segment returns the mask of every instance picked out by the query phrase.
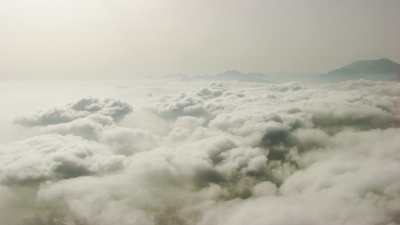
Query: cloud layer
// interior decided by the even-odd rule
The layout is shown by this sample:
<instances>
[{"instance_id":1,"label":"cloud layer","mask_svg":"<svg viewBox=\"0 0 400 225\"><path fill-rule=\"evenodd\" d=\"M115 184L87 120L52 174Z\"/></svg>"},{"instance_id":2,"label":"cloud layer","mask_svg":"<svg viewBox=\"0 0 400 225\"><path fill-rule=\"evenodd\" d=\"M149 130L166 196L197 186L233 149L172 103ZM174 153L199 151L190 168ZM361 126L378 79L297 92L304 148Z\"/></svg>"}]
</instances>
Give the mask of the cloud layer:
<instances>
[{"instance_id":1,"label":"cloud layer","mask_svg":"<svg viewBox=\"0 0 400 225\"><path fill-rule=\"evenodd\" d=\"M177 95L155 97L145 106L132 112L132 108L128 103L111 99L85 98L63 106L18 118L14 122L34 130L36 134L27 139L0 146L0 218L10 225L131 225L135 224L152 225L230 225L243 224L306 225L333 224L395 225L400 223L400 85L396 83L367 81L350 81L341 83L313 86L296 83L254 85L250 84L238 86L231 83L212 83L202 88L189 90ZM141 126L128 122L141 120ZM156 132L154 127L164 127Z\"/></svg>"}]
</instances>

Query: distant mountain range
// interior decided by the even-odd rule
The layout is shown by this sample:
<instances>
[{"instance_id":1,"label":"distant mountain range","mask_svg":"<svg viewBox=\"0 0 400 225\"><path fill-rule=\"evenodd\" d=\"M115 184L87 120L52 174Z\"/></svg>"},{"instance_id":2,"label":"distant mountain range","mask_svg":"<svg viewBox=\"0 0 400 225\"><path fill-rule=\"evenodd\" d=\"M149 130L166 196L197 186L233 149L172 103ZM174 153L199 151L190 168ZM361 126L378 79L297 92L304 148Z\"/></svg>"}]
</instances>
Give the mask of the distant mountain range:
<instances>
[{"instance_id":1,"label":"distant mountain range","mask_svg":"<svg viewBox=\"0 0 400 225\"><path fill-rule=\"evenodd\" d=\"M212 80L235 81L239 81L258 82L270 82L268 81L268 77L266 74L258 73L245 73L235 70L229 70L224 72L216 74L210 75L204 75L198 76L195 78L199 79Z\"/></svg>"},{"instance_id":2,"label":"distant mountain range","mask_svg":"<svg viewBox=\"0 0 400 225\"><path fill-rule=\"evenodd\" d=\"M277 73L270 73L266 74L262 73L247 73L235 70L229 70L224 72L215 74L208 75L186 76L182 76L182 79L187 80L203 80L226 81L233 81L256 82L277 82L300 81L313 79L317 78L315 74L311 75L312 74Z\"/></svg>"},{"instance_id":3,"label":"distant mountain range","mask_svg":"<svg viewBox=\"0 0 400 225\"><path fill-rule=\"evenodd\" d=\"M350 64L321 75L321 78L325 80L352 80L357 79L380 80L400 80L400 64L385 58L380 59L372 60L363 60L354 62Z\"/></svg>"},{"instance_id":4,"label":"distant mountain range","mask_svg":"<svg viewBox=\"0 0 400 225\"><path fill-rule=\"evenodd\" d=\"M382 59L357 61L324 74L305 74L283 73L271 73L267 74L261 73L246 73L235 70L229 70L221 73L209 75L185 76L179 76L184 80L204 80L227 81L263 82L276 82L299 81L330 81L353 80L363 79L372 80L400 80L400 64L385 58Z\"/></svg>"}]
</instances>

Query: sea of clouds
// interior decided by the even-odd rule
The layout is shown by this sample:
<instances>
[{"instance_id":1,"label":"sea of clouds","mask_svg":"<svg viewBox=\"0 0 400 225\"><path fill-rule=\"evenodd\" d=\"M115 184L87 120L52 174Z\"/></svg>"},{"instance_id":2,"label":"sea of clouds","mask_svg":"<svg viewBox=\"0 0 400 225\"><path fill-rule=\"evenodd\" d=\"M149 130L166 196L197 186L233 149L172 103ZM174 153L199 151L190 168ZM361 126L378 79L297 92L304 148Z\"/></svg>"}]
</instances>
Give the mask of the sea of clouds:
<instances>
[{"instance_id":1,"label":"sea of clouds","mask_svg":"<svg viewBox=\"0 0 400 225\"><path fill-rule=\"evenodd\" d=\"M216 83L167 81L158 83L125 83L108 87L100 86L94 91L89 91L84 84L77 92L71 84L72 89L35 92L12 86L9 90L21 90L20 96L37 95L9 101L3 115L13 119L2 123L1 132L5 134L13 130L14 134L0 143L0 224L9 225L279 225L400 225L400 83L361 80L323 84L284 83L280 84L233 82L220 82ZM67 102L59 102L58 96L71 96ZM47 105L40 110L32 106Z\"/></svg>"}]
</instances>

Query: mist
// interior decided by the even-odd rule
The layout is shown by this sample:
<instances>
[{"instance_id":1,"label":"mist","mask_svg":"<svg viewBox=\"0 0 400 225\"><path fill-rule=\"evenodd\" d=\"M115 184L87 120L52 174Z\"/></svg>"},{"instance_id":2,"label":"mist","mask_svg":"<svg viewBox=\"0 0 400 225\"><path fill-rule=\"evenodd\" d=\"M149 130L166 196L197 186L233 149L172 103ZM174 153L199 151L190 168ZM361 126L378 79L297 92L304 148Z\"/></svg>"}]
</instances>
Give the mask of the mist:
<instances>
[{"instance_id":1,"label":"mist","mask_svg":"<svg viewBox=\"0 0 400 225\"><path fill-rule=\"evenodd\" d=\"M216 73L234 69L247 72L272 73L278 72L293 73L319 73L327 71L356 60L387 57L400 62L398 39L400 30L396 24L400 19L398 12L400 4L397 0L376 1L372 0L331 1L327 0L283 0L220 1L172 0L167 2L160 0L117 0L113 1L93 0L3 0L0 4L0 34L1 38L0 79L116 79L129 79L176 74L203 74Z\"/></svg>"},{"instance_id":2,"label":"mist","mask_svg":"<svg viewBox=\"0 0 400 225\"><path fill-rule=\"evenodd\" d=\"M327 225L400 225L400 63L399 38L400 1L351 0L347 1L309 0L252 0L248 1L142 0L84 0L2 0L0 7L0 225Z\"/></svg>"}]
</instances>

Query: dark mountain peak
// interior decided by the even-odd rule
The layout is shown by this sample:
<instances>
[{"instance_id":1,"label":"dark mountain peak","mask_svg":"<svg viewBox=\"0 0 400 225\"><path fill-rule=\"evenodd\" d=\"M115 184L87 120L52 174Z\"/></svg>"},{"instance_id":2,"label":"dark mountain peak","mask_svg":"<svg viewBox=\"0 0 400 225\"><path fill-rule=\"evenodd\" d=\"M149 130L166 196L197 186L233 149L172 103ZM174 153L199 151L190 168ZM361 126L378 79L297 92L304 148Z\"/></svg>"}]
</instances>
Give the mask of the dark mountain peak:
<instances>
[{"instance_id":1,"label":"dark mountain peak","mask_svg":"<svg viewBox=\"0 0 400 225\"><path fill-rule=\"evenodd\" d=\"M384 80L390 80L399 79L400 75L400 64L397 63L387 58L381 58L379 59L367 60L363 60L357 61L330 72L325 75L333 79L363 79Z\"/></svg>"},{"instance_id":2,"label":"dark mountain peak","mask_svg":"<svg viewBox=\"0 0 400 225\"><path fill-rule=\"evenodd\" d=\"M390 74L388 73L395 74L400 74L400 64L397 63L389 59L385 58L380 58L382 59L368 60L363 60L357 61L345 66L331 72L329 73L352 73L352 74L356 73L356 74L360 73L369 74Z\"/></svg>"}]
</instances>

